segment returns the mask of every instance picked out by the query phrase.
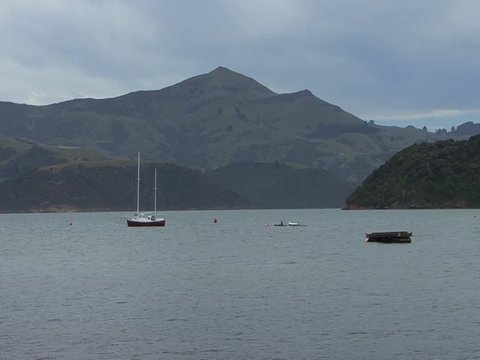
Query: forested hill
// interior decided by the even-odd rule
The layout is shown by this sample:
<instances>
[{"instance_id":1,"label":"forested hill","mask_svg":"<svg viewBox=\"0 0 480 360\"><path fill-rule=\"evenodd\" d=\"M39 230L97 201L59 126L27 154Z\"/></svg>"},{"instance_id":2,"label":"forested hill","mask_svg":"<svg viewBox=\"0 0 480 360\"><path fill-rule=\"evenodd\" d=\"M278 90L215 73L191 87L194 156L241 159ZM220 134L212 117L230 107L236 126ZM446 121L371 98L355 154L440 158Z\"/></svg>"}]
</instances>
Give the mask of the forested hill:
<instances>
[{"instance_id":1,"label":"forested hill","mask_svg":"<svg viewBox=\"0 0 480 360\"><path fill-rule=\"evenodd\" d=\"M387 162L372 173L346 200L346 209L371 208L480 208L480 134L467 140L461 141L450 140L412 145L395 155Z\"/></svg>"},{"instance_id":2,"label":"forested hill","mask_svg":"<svg viewBox=\"0 0 480 360\"><path fill-rule=\"evenodd\" d=\"M136 206L136 196L137 160L107 159L97 152L89 152L82 149L47 147L20 141L0 139L0 212L102 211L113 211L134 210ZM158 207L163 210L263 208L309 208L342 207L345 198L352 190L352 186L323 170L289 166L285 164L253 163L238 163L207 172L175 165L141 160L141 209L148 210L153 208L154 168L158 168Z\"/></svg>"},{"instance_id":3,"label":"forested hill","mask_svg":"<svg viewBox=\"0 0 480 360\"><path fill-rule=\"evenodd\" d=\"M256 208L330 208L334 207L339 208L343 206L344 200L352 191L353 187L345 181L337 178L324 170L301 167L292 167L285 164L276 163L272 164L266 163L238 163L225 166L209 173L209 176L224 187L249 200Z\"/></svg>"},{"instance_id":4,"label":"forested hill","mask_svg":"<svg viewBox=\"0 0 480 360\"><path fill-rule=\"evenodd\" d=\"M213 169L236 162L288 163L323 169L355 185L396 152L416 142L439 139L436 134L411 127L405 128L378 126L371 121L365 121L317 97L308 90L302 90L291 93L277 94L253 79L223 67L219 67L211 72L193 77L160 90L138 91L110 99L77 99L44 106L37 106L0 102L0 137L20 139L54 147L82 148L98 152L109 158L135 158L139 150L146 159L172 163L198 169Z\"/></svg>"}]
</instances>

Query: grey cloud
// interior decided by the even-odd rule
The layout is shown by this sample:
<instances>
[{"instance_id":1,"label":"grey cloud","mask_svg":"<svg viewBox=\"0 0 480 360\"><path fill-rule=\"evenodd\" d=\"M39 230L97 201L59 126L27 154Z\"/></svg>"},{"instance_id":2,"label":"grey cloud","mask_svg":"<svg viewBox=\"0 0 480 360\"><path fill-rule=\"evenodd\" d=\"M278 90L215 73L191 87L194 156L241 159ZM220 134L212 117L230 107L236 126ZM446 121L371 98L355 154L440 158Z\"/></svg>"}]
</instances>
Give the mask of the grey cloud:
<instances>
[{"instance_id":1,"label":"grey cloud","mask_svg":"<svg viewBox=\"0 0 480 360\"><path fill-rule=\"evenodd\" d=\"M0 16L0 38L4 46L0 54L0 74L4 80L0 88L0 99L27 103L36 92L38 101L60 101L70 94L82 94L93 97L109 97L136 90L161 88L222 65L254 78L276 91L285 92L307 88L320 97L365 118L385 115L427 113L444 109L469 110L478 108L480 46L478 37L480 8L475 1L428 0L395 2L356 0L333 1L289 0L236 1L232 0L92 1L43 1L41 7L34 1L16 2L12 0L3 4L4 10Z\"/></svg>"}]
</instances>

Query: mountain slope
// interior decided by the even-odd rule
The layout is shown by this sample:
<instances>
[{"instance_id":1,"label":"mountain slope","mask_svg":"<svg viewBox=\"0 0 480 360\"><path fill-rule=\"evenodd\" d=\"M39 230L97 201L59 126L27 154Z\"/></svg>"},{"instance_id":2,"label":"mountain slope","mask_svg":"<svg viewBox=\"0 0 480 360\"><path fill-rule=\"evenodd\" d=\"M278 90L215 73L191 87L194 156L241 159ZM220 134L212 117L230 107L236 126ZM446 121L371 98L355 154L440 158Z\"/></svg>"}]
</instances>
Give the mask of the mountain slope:
<instances>
[{"instance_id":1,"label":"mountain slope","mask_svg":"<svg viewBox=\"0 0 480 360\"><path fill-rule=\"evenodd\" d=\"M137 165L135 161L120 161L86 161L42 167L12 179L0 182L0 212L63 211L109 211L134 210L136 206L136 193ZM199 171L188 169L171 164L163 164L143 162L141 172L141 202L143 211L153 209L154 168L158 168L158 208L171 210L186 209L204 209L247 208L251 206L247 200L213 182Z\"/></svg>"},{"instance_id":2,"label":"mountain slope","mask_svg":"<svg viewBox=\"0 0 480 360\"><path fill-rule=\"evenodd\" d=\"M208 173L216 182L250 200L256 208L320 208L341 207L346 197L353 189L349 184L338 179L321 169L301 168L293 168L284 164L254 163L236 163Z\"/></svg>"},{"instance_id":3,"label":"mountain slope","mask_svg":"<svg viewBox=\"0 0 480 360\"><path fill-rule=\"evenodd\" d=\"M346 207L352 209L361 208L480 208L480 134L465 141L455 141L451 140L441 141L431 144L419 144L410 146L394 156L386 163L376 170L347 198Z\"/></svg>"},{"instance_id":4,"label":"mountain slope","mask_svg":"<svg viewBox=\"0 0 480 360\"><path fill-rule=\"evenodd\" d=\"M209 73L197 76L160 90L135 92L109 99L78 99L45 106L32 106L0 102L0 136L25 139L48 145L88 148L102 152L105 156L134 158L139 151L149 159L203 169L212 169L235 162L284 162L324 169L356 185L393 154L407 146L417 142L434 140L436 135L411 127L406 129L377 126L370 122L366 122L334 105L320 99L307 90L286 94L277 94L255 80L220 66Z\"/></svg>"},{"instance_id":5,"label":"mountain slope","mask_svg":"<svg viewBox=\"0 0 480 360\"><path fill-rule=\"evenodd\" d=\"M81 161L95 161L108 159L101 152L86 148L46 146L32 141L17 139L0 137L0 181L2 181L17 177L35 170L41 167L60 164L64 164Z\"/></svg>"},{"instance_id":6,"label":"mountain slope","mask_svg":"<svg viewBox=\"0 0 480 360\"><path fill-rule=\"evenodd\" d=\"M181 210L186 209L276 208L313 208L340 207L353 188L347 183L340 181L324 170L304 168L293 168L284 164L248 163L233 164L205 174L201 172L171 164L164 164L142 161L141 172L141 199L142 209L151 209L153 205L153 169L158 168L159 209ZM19 175L0 182L0 212L91 211L108 211L131 210L135 209L136 171L136 162L131 160L73 160L58 156L54 151L34 145L16 160L23 158L26 162L16 162L22 170ZM56 161L55 165L45 165L51 161Z\"/></svg>"},{"instance_id":7,"label":"mountain slope","mask_svg":"<svg viewBox=\"0 0 480 360\"><path fill-rule=\"evenodd\" d=\"M132 179L137 179L132 172L137 168L133 160L115 160L109 159L96 152L88 151L82 148L61 148L7 138L0 138L0 212L21 211L52 211L63 210L80 211L103 210L122 210L131 205L125 202L125 194L131 193ZM163 206L170 209L247 208L309 208L340 207L352 189L350 185L321 169L299 168L285 165L264 163L242 163L234 164L206 173L178 166L156 163L159 168L159 179L160 187L163 192ZM149 189L153 188L152 162L142 161L142 172L151 172L142 174L142 185ZM151 193L142 202L151 203Z\"/></svg>"}]
</instances>

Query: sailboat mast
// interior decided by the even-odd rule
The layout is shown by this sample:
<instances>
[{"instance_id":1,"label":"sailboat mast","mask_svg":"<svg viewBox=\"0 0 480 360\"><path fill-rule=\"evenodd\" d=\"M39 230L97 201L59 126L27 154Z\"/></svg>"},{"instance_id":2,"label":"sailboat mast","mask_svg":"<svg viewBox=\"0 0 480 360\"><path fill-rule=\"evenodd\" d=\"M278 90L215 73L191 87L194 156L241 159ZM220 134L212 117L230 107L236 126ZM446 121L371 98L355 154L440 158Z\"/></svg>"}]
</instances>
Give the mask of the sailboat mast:
<instances>
[{"instance_id":1,"label":"sailboat mast","mask_svg":"<svg viewBox=\"0 0 480 360\"><path fill-rule=\"evenodd\" d=\"M139 205L140 187L140 152L138 152L137 167L137 203L137 207L136 212L138 217L139 211Z\"/></svg>"},{"instance_id":2,"label":"sailboat mast","mask_svg":"<svg viewBox=\"0 0 480 360\"><path fill-rule=\"evenodd\" d=\"M154 175L155 173L154 180L154 214L156 220L157 204L157 189L158 191L157 184L157 170L155 167L155 170Z\"/></svg>"}]
</instances>

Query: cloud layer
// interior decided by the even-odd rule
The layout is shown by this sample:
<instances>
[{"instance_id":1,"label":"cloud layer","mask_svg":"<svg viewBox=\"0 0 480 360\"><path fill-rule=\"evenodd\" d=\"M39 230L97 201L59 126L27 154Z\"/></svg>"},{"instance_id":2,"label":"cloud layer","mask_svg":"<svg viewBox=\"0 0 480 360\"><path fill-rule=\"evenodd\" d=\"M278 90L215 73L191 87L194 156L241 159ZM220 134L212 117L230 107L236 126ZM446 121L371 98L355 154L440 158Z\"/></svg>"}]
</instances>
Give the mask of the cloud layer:
<instances>
[{"instance_id":1,"label":"cloud layer","mask_svg":"<svg viewBox=\"0 0 480 360\"><path fill-rule=\"evenodd\" d=\"M480 88L480 4L474 0L434 0L391 2L376 0L207 0L203 1L189 0L68 0L19 1L5 0L0 13L0 37L2 45L0 53L0 100L34 104L45 104L81 97L110 97L141 89L158 89L211 70L221 65L254 78L276 92L290 92L307 88L320 98L336 104L365 119L410 119L421 114L429 114L433 117L456 114L477 114Z\"/></svg>"}]
</instances>

